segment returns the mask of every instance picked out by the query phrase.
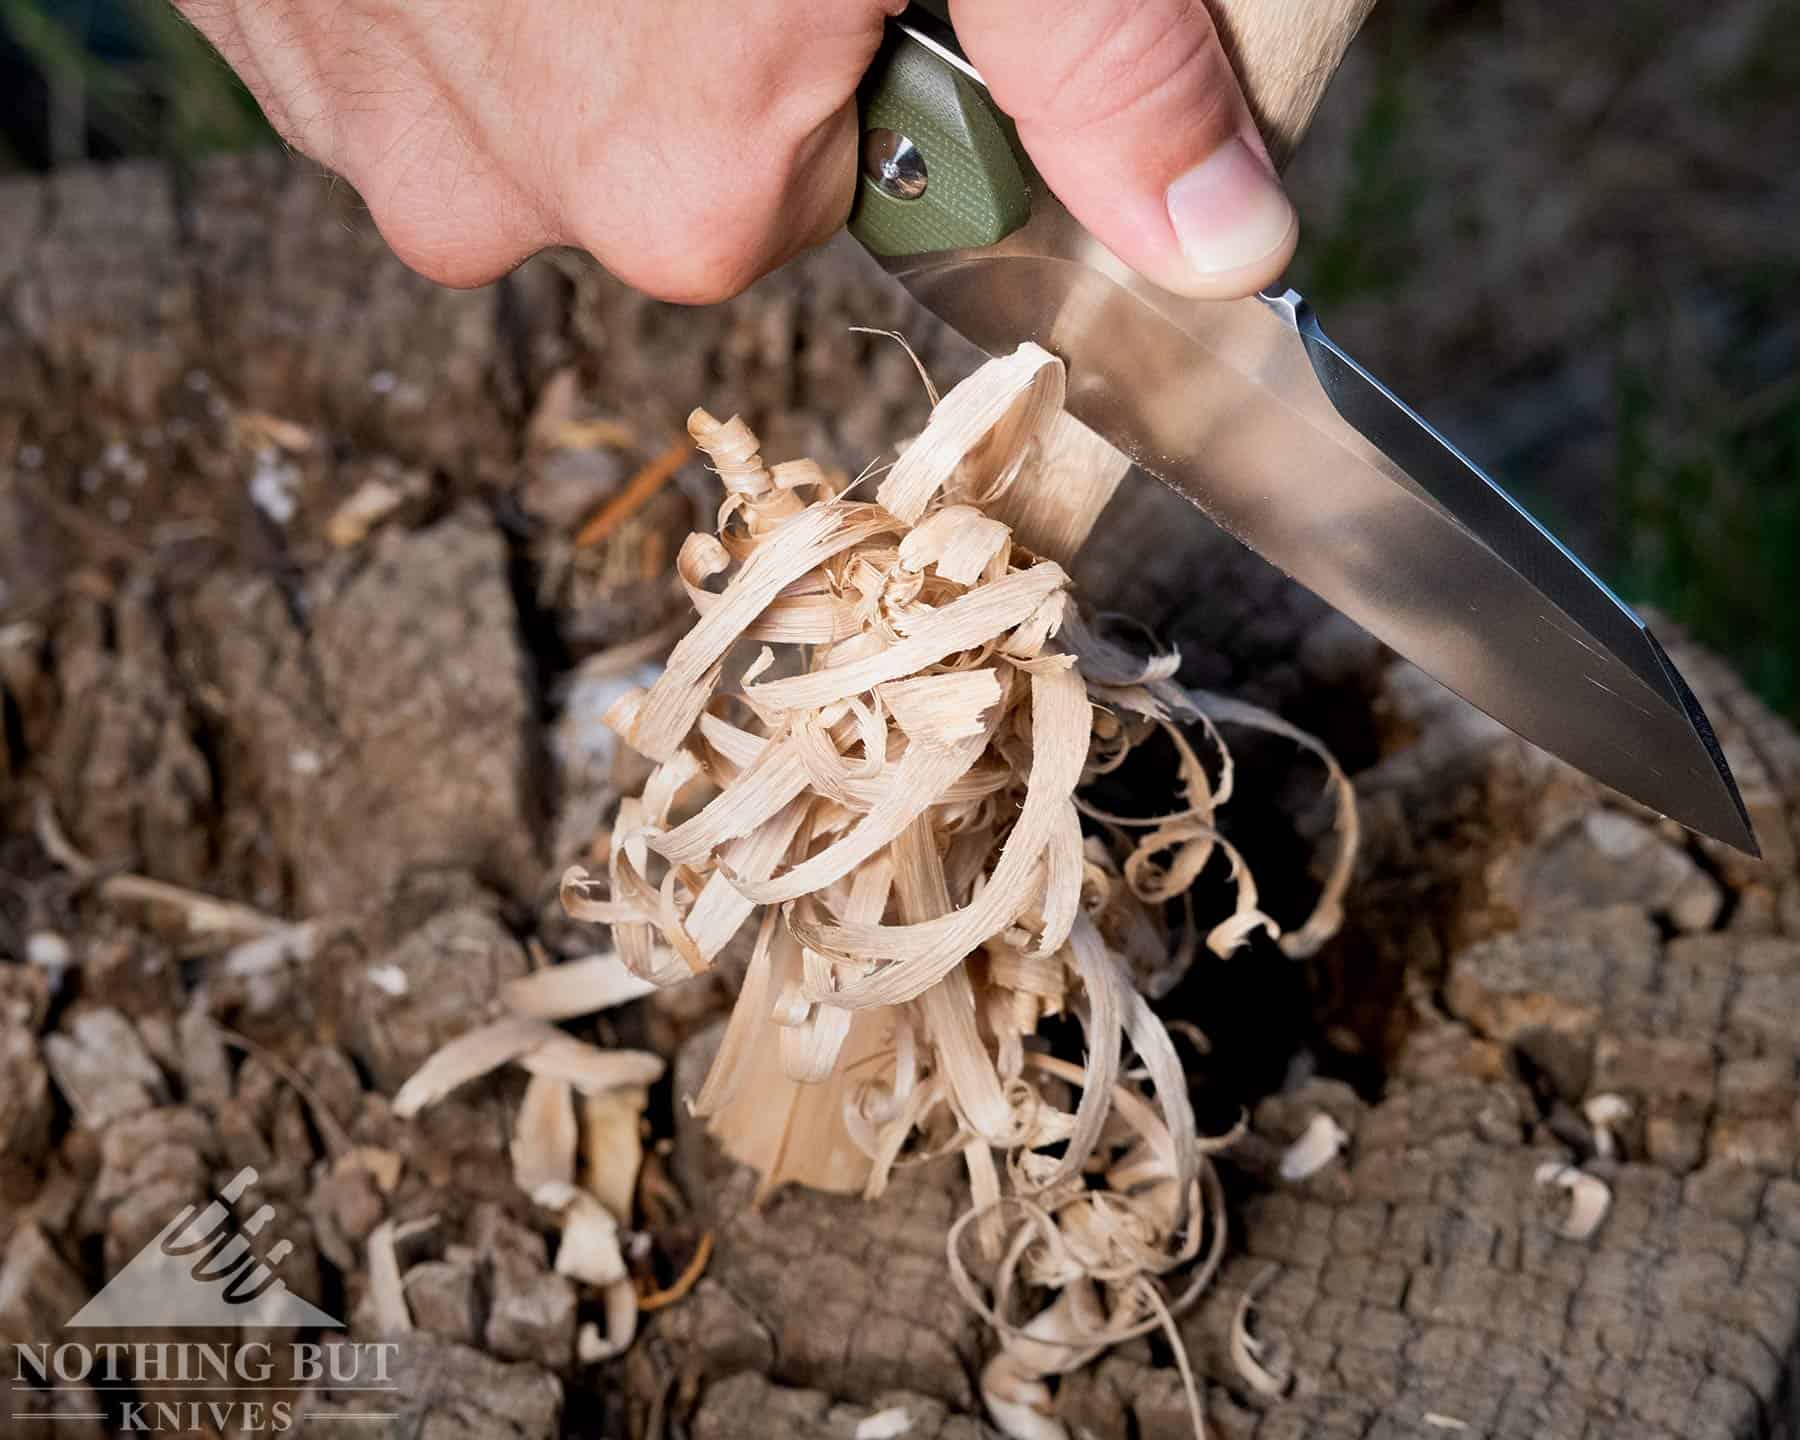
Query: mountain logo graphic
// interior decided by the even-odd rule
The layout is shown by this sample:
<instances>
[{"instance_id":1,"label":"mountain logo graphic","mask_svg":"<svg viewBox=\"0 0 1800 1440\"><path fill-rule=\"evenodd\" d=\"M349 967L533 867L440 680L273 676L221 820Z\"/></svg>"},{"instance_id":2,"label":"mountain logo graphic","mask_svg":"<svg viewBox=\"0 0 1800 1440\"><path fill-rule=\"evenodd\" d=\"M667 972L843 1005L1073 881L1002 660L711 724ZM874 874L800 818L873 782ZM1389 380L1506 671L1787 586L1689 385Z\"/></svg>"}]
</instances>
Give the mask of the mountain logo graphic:
<instances>
[{"instance_id":1,"label":"mountain logo graphic","mask_svg":"<svg viewBox=\"0 0 1800 1440\"><path fill-rule=\"evenodd\" d=\"M291 1241L281 1240L262 1258L253 1253L249 1238L260 1232L276 1214L271 1206L262 1205L239 1230L233 1223L232 1207L259 1176L255 1168L245 1166L202 1212L188 1205L67 1323L73 1328L252 1327L265 1328L341 1328L341 1322L290 1291L274 1270L292 1249Z\"/></svg>"}]
</instances>

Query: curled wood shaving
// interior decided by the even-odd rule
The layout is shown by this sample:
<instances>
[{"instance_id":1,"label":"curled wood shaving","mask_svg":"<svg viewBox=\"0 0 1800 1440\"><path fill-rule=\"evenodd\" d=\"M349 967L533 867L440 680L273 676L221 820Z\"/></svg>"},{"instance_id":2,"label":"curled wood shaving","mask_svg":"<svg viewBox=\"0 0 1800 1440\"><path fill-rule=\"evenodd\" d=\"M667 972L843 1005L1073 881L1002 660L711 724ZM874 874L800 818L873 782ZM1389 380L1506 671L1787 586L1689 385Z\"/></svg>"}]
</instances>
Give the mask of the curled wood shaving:
<instances>
[{"instance_id":1,"label":"curled wood shaving","mask_svg":"<svg viewBox=\"0 0 1800 1440\"><path fill-rule=\"evenodd\" d=\"M1293 1380L1291 1361L1284 1345L1272 1340L1259 1339L1251 1334L1250 1320L1255 1298L1277 1274L1276 1267L1269 1267L1247 1286L1234 1314L1230 1335L1230 1354L1234 1367L1255 1392L1271 1398L1285 1394Z\"/></svg>"},{"instance_id":2,"label":"curled wood shaving","mask_svg":"<svg viewBox=\"0 0 1800 1440\"><path fill-rule=\"evenodd\" d=\"M577 1356L582 1364L592 1364L616 1357L627 1349L635 1338L639 1309L635 1287L629 1279L621 1279L606 1286L602 1294L607 1325L604 1335L594 1322L583 1322L577 1334Z\"/></svg>"},{"instance_id":3,"label":"curled wood shaving","mask_svg":"<svg viewBox=\"0 0 1800 1440\"><path fill-rule=\"evenodd\" d=\"M1330 1114L1321 1112L1313 1116L1306 1129L1284 1152L1279 1167L1279 1174L1284 1181L1299 1182L1317 1173L1333 1162L1349 1141L1349 1135Z\"/></svg>"},{"instance_id":4,"label":"curled wood shaving","mask_svg":"<svg viewBox=\"0 0 1800 1440\"><path fill-rule=\"evenodd\" d=\"M656 765L641 795L621 801L604 845L606 875L567 871L561 897L571 916L610 925L620 964L645 983L668 986L707 969L737 933L754 936L744 981L715 1061L692 1105L732 1154L762 1171L763 1194L788 1181L879 1196L896 1169L949 1153L965 1157L977 1204L949 1233L952 1281L1000 1337L982 1384L992 1415L1012 1435L1062 1435L1048 1413L1049 1381L1124 1339L1160 1328L1174 1341L1196 1429L1200 1397L1173 1321L1208 1285L1224 1251L1224 1205L1209 1155L1231 1139L1198 1136L1178 1052L1143 995L1171 986L1202 945L1223 956L1264 934L1294 956L1310 954L1337 925L1358 839L1350 784L1319 742L1268 712L1177 685L1178 656L1140 653L1104 637L1080 616L1067 571L1019 535L1018 523L1065 559L1120 476L1116 457L1062 415L1063 366L1029 344L948 392L867 503L808 462L767 465L748 426L695 410L688 428L726 490L715 531L684 543L676 570L698 616L652 685L614 701L605 722ZM1314 912L1292 931L1263 909L1250 868L1218 830L1236 781L1220 725L1251 727L1293 740L1323 761L1335 807L1336 849ZM1100 812L1082 791L1151 739L1173 746L1175 806L1147 821ZM1044 1020L1064 1015L1081 1027L1084 1064L1048 1055L1034 1038ZM960 1251L965 1237L985 1253L981 1284ZM1039 502L1056 485L1082 491L1058 507Z\"/></svg>"},{"instance_id":5,"label":"curled wood shaving","mask_svg":"<svg viewBox=\"0 0 1800 1440\"><path fill-rule=\"evenodd\" d=\"M1549 1161L1540 1165L1535 1172L1534 1181L1540 1192L1561 1190L1563 1194L1557 1207L1561 1214L1553 1226L1565 1239L1586 1240L1598 1229L1610 1207L1612 1191L1603 1181L1563 1162Z\"/></svg>"}]
</instances>

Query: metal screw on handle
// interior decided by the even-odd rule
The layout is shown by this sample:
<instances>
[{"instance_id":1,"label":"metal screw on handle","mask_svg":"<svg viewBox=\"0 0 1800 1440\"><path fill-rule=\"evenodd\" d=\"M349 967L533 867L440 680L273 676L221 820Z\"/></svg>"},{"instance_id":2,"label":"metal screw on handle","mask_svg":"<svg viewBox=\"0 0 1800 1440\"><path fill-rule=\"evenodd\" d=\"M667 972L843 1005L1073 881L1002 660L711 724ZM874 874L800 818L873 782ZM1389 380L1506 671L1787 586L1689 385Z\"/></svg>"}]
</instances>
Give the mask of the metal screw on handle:
<instances>
[{"instance_id":1,"label":"metal screw on handle","mask_svg":"<svg viewBox=\"0 0 1800 1440\"><path fill-rule=\"evenodd\" d=\"M863 169L866 176L884 193L897 199L908 200L916 199L925 193L928 180L925 158L911 139L890 129L874 128L866 133L863 144Z\"/></svg>"}]
</instances>

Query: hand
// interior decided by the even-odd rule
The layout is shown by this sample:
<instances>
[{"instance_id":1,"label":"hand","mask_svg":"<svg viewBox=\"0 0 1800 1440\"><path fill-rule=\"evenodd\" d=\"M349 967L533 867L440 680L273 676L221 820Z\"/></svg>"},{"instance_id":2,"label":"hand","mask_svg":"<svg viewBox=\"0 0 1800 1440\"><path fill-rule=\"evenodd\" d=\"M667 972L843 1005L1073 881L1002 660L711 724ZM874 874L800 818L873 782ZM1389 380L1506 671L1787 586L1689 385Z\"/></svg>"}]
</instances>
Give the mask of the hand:
<instances>
[{"instance_id":1,"label":"hand","mask_svg":"<svg viewBox=\"0 0 1800 1440\"><path fill-rule=\"evenodd\" d=\"M901 0L245 0L176 0L247 83L286 140L355 184L388 242L413 269L450 286L481 285L547 245L578 245L632 286L664 299L699 303L724 298L843 225L856 178L855 90ZM1211 298L1246 294L1277 278L1293 250L1298 225L1200 0L955 0L953 16L960 39L1048 183L1080 221L1126 261L1165 287Z\"/></svg>"}]
</instances>

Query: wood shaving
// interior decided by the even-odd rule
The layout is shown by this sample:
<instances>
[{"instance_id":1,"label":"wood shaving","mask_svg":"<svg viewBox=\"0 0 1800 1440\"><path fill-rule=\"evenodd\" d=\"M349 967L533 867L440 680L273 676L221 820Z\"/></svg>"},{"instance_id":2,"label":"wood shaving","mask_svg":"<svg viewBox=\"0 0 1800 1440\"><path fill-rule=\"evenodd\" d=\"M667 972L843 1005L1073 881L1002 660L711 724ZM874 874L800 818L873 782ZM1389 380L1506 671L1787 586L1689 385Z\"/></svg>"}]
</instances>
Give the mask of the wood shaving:
<instances>
[{"instance_id":1,"label":"wood shaving","mask_svg":"<svg viewBox=\"0 0 1800 1440\"><path fill-rule=\"evenodd\" d=\"M1320 743L1266 711L1177 685L1178 656L1134 653L1083 621L1063 565L1123 471L1113 454L1063 415L1063 365L1029 343L948 392L867 502L809 461L767 465L748 426L695 410L688 429L725 487L715 532L689 536L676 567L698 616L654 682L613 702L605 722L655 765L641 795L623 800L603 841L604 877L573 866L562 879L568 913L610 926L619 961L643 982L667 986L708 970L735 935L754 936L745 978L712 1069L691 1103L731 1154L762 1172L762 1197L785 1182L880 1196L896 1169L951 1152L965 1157L977 1202L948 1235L952 1282L999 1336L981 1387L991 1415L1012 1436L1060 1436L1047 1383L1121 1341L1159 1328L1172 1339L1197 1432L1201 1401L1174 1322L1208 1285L1224 1252L1224 1202L1209 1155L1226 1142L1198 1136L1178 1053L1144 993L1164 993L1203 945L1223 957L1262 934L1296 957L1312 953L1337 927L1358 841L1352 789ZM1218 829L1236 779L1220 725L1249 727L1289 739L1322 760L1335 810L1336 848L1313 913L1290 931L1262 908L1251 869ZM1175 807L1148 820L1103 813L1082 792L1152 739L1173 747ZM1071 1017L1083 1032L1084 1064L1046 1054L1033 1037L1049 1017ZM979 1283L964 1244L983 1252Z\"/></svg>"},{"instance_id":2,"label":"wood shaving","mask_svg":"<svg viewBox=\"0 0 1800 1440\"><path fill-rule=\"evenodd\" d=\"M645 1051L601 1051L532 1016L509 1016L463 1033L434 1052L402 1086L393 1099L393 1114L405 1120L464 1084L509 1063L517 1063L534 1075L554 1076L587 1095L622 1086L641 1086L655 1083L666 1067L661 1057Z\"/></svg>"},{"instance_id":3,"label":"wood shaving","mask_svg":"<svg viewBox=\"0 0 1800 1440\"><path fill-rule=\"evenodd\" d=\"M359 543L376 527L401 507L408 498L401 490L379 479L366 481L333 511L326 523L325 534L329 544L341 549L353 547Z\"/></svg>"},{"instance_id":4,"label":"wood shaving","mask_svg":"<svg viewBox=\"0 0 1800 1440\"><path fill-rule=\"evenodd\" d=\"M598 1198L620 1224L629 1224L643 1157L642 1118L648 1103L648 1092L643 1086L624 1086L581 1098L581 1129L582 1179L586 1188Z\"/></svg>"},{"instance_id":5,"label":"wood shaving","mask_svg":"<svg viewBox=\"0 0 1800 1440\"><path fill-rule=\"evenodd\" d=\"M549 1184L571 1185L575 1177L578 1134L572 1086L565 1079L539 1073L531 1078L515 1122L509 1148L515 1185L529 1195Z\"/></svg>"},{"instance_id":6,"label":"wood shaving","mask_svg":"<svg viewBox=\"0 0 1800 1440\"><path fill-rule=\"evenodd\" d=\"M603 1050L557 1031L520 1056L517 1063L531 1074L560 1077L584 1096L598 1094L622 1086L640 1087L651 1084L660 1078L666 1066L662 1058L651 1052L624 1050Z\"/></svg>"},{"instance_id":7,"label":"wood shaving","mask_svg":"<svg viewBox=\"0 0 1800 1440\"><path fill-rule=\"evenodd\" d=\"M313 431L300 423L262 411L245 410L236 412L232 417L232 427L237 442L249 450L271 445L291 453L307 453L316 442Z\"/></svg>"},{"instance_id":8,"label":"wood shaving","mask_svg":"<svg viewBox=\"0 0 1800 1440\"><path fill-rule=\"evenodd\" d=\"M1613 1158L1619 1149L1618 1129L1632 1117L1633 1109L1631 1103L1622 1096L1610 1092L1589 1096L1583 1103L1583 1113L1593 1133L1596 1157L1604 1160Z\"/></svg>"},{"instance_id":9,"label":"wood shaving","mask_svg":"<svg viewBox=\"0 0 1800 1440\"><path fill-rule=\"evenodd\" d=\"M616 1357L628 1348L635 1337L639 1313L637 1294L634 1284L627 1278L606 1285L602 1296L607 1322L605 1334L594 1322L583 1322L577 1333L577 1357L582 1364L594 1364Z\"/></svg>"},{"instance_id":10,"label":"wood shaving","mask_svg":"<svg viewBox=\"0 0 1800 1440\"><path fill-rule=\"evenodd\" d=\"M100 891L102 900L125 900L176 911L193 934L226 940L233 940L299 928L232 900L228 900L139 875L115 875L102 881Z\"/></svg>"},{"instance_id":11,"label":"wood shaving","mask_svg":"<svg viewBox=\"0 0 1800 1440\"><path fill-rule=\"evenodd\" d=\"M603 954L543 968L502 985L501 1001L509 1012L545 1020L559 1020L613 1008L656 990L655 984L627 970L617 955Z\"/></svg>"},{"instance_id":12,"label":"wood shaving","mask_svg":"<svg viewBox=\"0 0 1800 1440\"><path fill-rule=\"evenodd\" d=\"M41 846L54 862L82 881L99 878L97 893L104 901L141 904L179 919L187 933L210 944L226 945L285 935L311 943L311 926L294 925L246 905L133 873L106 873L106 867L88 858L68 839L47 796L39 796L35 809L34 830Z\"/></svg>"},{"instance_id":13,"label":"wood shaving","mask_svg":"<svg viewBox=\"0 0 1800 1440\"><path fill-rule=\"evenodd\" d=\"M638 442L636 428L623 421L601 418L584 420L568 420L557 426L549 436L550 448L571 449L630 449Z\"/></svg>"},{"instance_id":14,"label":"wood shaving","mask_svg":"<svg viewBox=\"0 0 1800 1440\"><path fill-rule=\"evenodd\" d=\"M369 1296L377 1334L396 1335L412 1332L413 1323L405 1297L396 1246L395 1223L390 1219L380 1223L370 1232L367 1242Z\"/></svg>"},{"instance_id":15,"label":"wood shaving","mask_svg":"<svg viewBox=\"0 0 1800 1440\"><path fill-rule=\"evenodd\" d=\"M909 1410L903 1406L895 1406L870 1414L859 1421L853 1433L853 1440L893 1440L911 1433L914 1425Z\"/></svg>"},{"instance_id":16,"label":"wood shaving","mask_svg":"<svg viewBox=\"0 0 1800 1440\"><path fill-rule=\"evenodd\" d=\"M1534 1180L1540 1192L1560 1190L1564 1193L1556 1207L1561 1213L1553 1223L1557 1233L1571 1240L1586 1240L1597 1230L1610 1208L1611 1190L1603 1181L1563 1162L1550 1161L1542 1164L1536 1170Z\"/></svg>"},{"instance_id":17,"label":"wood shaving","mask_svg":"<svg viewBox=\"0 0 1800 1440\"><path fill-rule=\"evenodd\" d=\"M1284 1181L1295 1183L1306 1179L1322 1170L1333 1162L1349 1142L1349 1135L1330 1114L1321 1112L1314 1115L1302 1135L1287 1148L1280 1161L1279 1174Z\"/></svg>"},{"instance_id":18,"label":"wood shaving","mask_svg":"<svg viewBox=\"0 0 1800 1440\"><path fill-rule=\"evenodd\" d=\"M223 956L220 968L225 975L245 977L274 972L310 959L316 947L320 927L310 922L283 926L234 945Z\"/></svg>"},{"instance_id":19,"label":"wood shaving","mask_svg":"<svg viewBox=\"0 0 1800 1440\"><path fill-rule=\"evenodd\" d=\"M1262 1272L1246 1289L1234 1314L1230 1335L1230 1354L1234 1368L1256 1393L1273 1399L1285 1394L1293 1382L1291 1359L1284 1345L1274 1340L1260 1339L1252 1335L1250 1321L1255 1299L1277 1272L1274 1266Z\"/></svg>"},{"instance_id":20,"label":"wood shaving","mask_svg":"<svg viewBox=\"0 0 1800 1440\"><path fill-rule=\"evenodd\" d=\"M403 1159L397 1152L373 1145L356 1145L343 1152L334 1163L334 1170L340 1173L359 1170L371 1176L382 1194L391 1195L397 1188L404 1164Z\"/></svg>"},{"instance_id":21,"label":"wood shaving","mask_svg":"<svg viewBox=\"0 0 1800 1440\"><path fill-rule=\"evenodd\" d=\"M610 1213L588 1192L564 1181L551 1181L530 1192L535 1203L559 1214L562 1232L554 1266L555 1272L601 1289L626 1280L626 1267L619 1243L619 1227Z\"/></svg>"}]
</instances>

